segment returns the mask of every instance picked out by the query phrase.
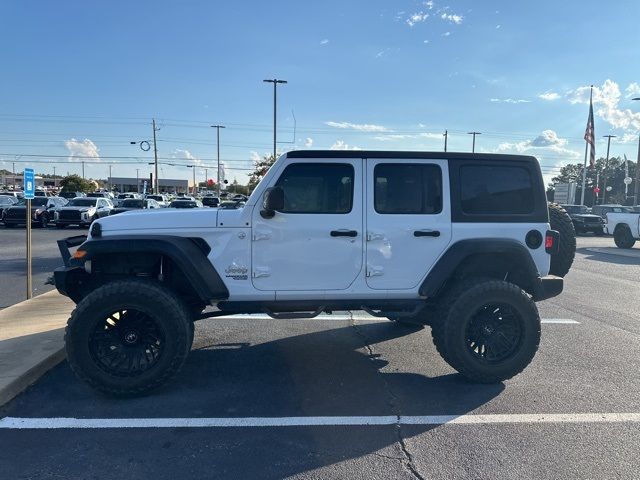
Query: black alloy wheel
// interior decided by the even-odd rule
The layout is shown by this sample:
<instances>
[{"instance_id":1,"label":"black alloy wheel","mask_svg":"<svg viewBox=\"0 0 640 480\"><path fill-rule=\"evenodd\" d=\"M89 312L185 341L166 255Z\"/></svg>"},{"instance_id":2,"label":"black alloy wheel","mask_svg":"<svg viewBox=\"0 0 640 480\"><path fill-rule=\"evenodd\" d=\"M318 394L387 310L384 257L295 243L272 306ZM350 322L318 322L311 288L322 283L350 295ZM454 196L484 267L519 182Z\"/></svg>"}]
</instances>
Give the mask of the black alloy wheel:
<instances>
[{"instance_id":1,"label":"black alloy wheel","mask_svg":"<svg viewBox=\"0 0 640 480\"><path fill-rule=\"evenodd\" d=\"M522 321L519 315L509 304L495 304L491 303L483 306L472 315L466 329L466 342L468 350L482 362L489 364L497 364L509 359L519 349L522 337Z\"/></svg>"},{"instance_id":2,"label":"black alloy wheel","mask_svg":"<svg viewBox=\"0 0 640 480\"><path fill-rule=\"evenodd\" d=\"M101 322L97 323L89 339L89 349L91 356L98 367L110 375L125 377L137 376L155 366L162 356L165 346L166 335L161 326L152 317L145 313L134 309L127 309L114 312Z\"/></svg>"}]
</instances>

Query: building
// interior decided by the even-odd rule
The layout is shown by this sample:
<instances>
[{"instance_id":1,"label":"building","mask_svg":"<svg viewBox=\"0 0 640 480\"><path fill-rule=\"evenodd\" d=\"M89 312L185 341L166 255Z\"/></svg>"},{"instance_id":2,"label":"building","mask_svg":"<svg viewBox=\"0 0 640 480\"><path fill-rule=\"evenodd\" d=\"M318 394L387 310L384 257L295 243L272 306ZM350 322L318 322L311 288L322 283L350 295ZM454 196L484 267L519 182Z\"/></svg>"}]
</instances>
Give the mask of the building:
<instances>
[{"instance_id":1,"label":"building","mask_svg":"<svg viewBox=\"0 0 640 480\"><path fill-rule=\"evenodd\" d=\"M23 178L23 174L2 173L0 176L0 187L18 190L22 190L24 181ZM47 190L54 189L54 190L59 188L62 177L48 178L44 178L36 174L35 179L37 189L42 189Z\"/></svg>"},{"instance_id":2,"label":"building","mask_svg":"<svg viewBox=\"0 0 640 480\"><path fill-rule=\"evenodd\" d=\"M152 189L153 186L149 178L143 177L138 178L120 177L107 177L107 184L109 191L114 189L120 192L138 192L143 193L146 185L146 192L149 193ZM160 178L158 181L158 186L161 193L187 193L189 186L188 180L172 179L168 179Z\"/></svg>"}]
</instances>

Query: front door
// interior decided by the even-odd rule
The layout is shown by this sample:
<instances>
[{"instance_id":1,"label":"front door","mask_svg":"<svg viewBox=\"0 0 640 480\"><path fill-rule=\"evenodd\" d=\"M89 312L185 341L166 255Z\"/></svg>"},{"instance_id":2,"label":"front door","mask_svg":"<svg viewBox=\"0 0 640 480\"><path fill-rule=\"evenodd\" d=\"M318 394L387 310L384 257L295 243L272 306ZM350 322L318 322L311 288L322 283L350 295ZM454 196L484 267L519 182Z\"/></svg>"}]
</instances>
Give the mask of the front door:
<instances>
[{"instance_id":1,"label":"front door","mask_svg":"<svg viewBox=\"0 0 640 480\"><path fill-rule=\"evenodd\" d=\"M448 164L446 160L398 159L366 159L366 203L367 207L366 230L366 282L371 289L398 290L417 288L421 280L445 250L451 239L450 200L448 177Z\"/></svg>"},{"instance_id":2,"label":"front door","mask_svg":"<svg viewBox=\"0 0 640 480\"><path fill-rule=\"evenodd\" d=\"M261 201L256 205L253 212L252 253L252 281L256 289L279 291L340 290L347 289L361 272L363 260L362 158L350 159L297 159L286 165L274 184L284 189L285 207L272 218L261 218Z\"/></svg>"}]
</instances>

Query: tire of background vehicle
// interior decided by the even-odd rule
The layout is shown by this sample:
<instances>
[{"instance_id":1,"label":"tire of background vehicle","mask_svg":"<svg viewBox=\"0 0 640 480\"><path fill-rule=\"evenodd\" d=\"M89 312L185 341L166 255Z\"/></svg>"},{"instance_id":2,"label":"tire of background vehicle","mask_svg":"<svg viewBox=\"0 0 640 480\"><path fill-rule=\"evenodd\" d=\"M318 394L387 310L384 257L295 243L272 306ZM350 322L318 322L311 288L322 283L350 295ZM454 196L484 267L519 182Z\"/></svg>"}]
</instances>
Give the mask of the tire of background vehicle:
<instances>
[{"instance_id":1,"label":"tire of background vehicle","mask_svg":"<svg viewBox=\"0 0 640 480\"><path fill-rule=\"evenodd\" d=\"M551 261L549 273L552 275L563 277L568 273L575 257L576 245L576 233L573 224L569 215L560 205L553 203L549 203L548 206L550 223L551 229L559 232L559 250L557 254L551 256Z\"/></svg>"},{"instance_id":2,"label":"tire of background vehicle","mask_svg":"<svg viewBox=\"0 0 640 480\"><path fill-rule=\"evenodd\" d=\"M60 229L64 229L66 226L65 224L56 223L56 228Z\"/></svg>"},{"instance_id":3,"label":"tire of background vehicle","mask_svg":"<svg viewBox=\"0 0 640 480\"><path fill-rule=\"evenodd\" d=\"M465 289L457 289L457 297L450 296L453 300L449 306L443 310L444 316L432 328L434 343L438 351L447 363L471 381L479 383L497 383L508 379L520 373L532 360L538 348L541 333L540 320L537 308L530 296L516 285L500 280L482 280L472 285L466 282ZM479 331L484 337L477 337ZM491 345L500 347L494 350ZM500 353L499 348L507 350ZM500 344L495 343L500 338Z\"/></svg>"},{"instance_id":4,"label":"tire of background vehicle","mask_svg":"<svg viewBox=\"0 0 640 480\"><path fill-rule=\"evenodd\" d=\"M631 248L635 245L635 240L629 227L625 225L616 228L614 232L614 242L618 248L627 249Z\"/></svg>"},{"instance_id":5,"label":"tire of background vehicle","mask_svg":"<svg viewBox=\"0 0 640 480\"><path fill-rule=\"evenodd\" d=\"M190 350L192 339L192 318L188 308L174 292L152 281L137 279L128 279L109 283L96 289L79 302L68 321L65 333L65 345L68 362L77 377L103 393L115 396L131 396L144 394L162 385L175 376L182 366ZM136 332L139 343L127 345L131 331ZM136 347L139 360L125 357ZM150 338L156 341L145 340Z\"/></svg>"},{"instance_id":6,"label":"tire of background vehicle","mask_svg":"<svg viewBox=\"0 0 640 480\"><path fill-rule=\"evenodd\" d=\"M47 214L43 213L40 217L39 221L41 229L42 228L47 228L49 223L49 218Z\"/></svg>"}]
</instances>

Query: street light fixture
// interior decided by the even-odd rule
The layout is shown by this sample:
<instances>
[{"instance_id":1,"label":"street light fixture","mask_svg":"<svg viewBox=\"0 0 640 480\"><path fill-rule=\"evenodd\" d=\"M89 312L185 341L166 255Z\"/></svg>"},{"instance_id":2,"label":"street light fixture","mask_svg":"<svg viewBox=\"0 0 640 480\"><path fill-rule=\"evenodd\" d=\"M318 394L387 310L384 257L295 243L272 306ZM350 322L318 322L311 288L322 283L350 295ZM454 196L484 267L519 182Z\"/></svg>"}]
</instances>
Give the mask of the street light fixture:
<instances>
[{"instance_id":1,"label":"street light fixture","mask_svg":"<svg viewBox=\"0 0 640 480\"><path fill-rule=\"evenodd\" d=\"M289 83L285 80L277 79L273 79L266 79L262 82L269 83L273 83L274 90L273 91L273 106L274 104L273 111L273 158L275 162L276 156L276 137L277 115L277 84L285 84Z\"/></svg>"}]
</instances>

